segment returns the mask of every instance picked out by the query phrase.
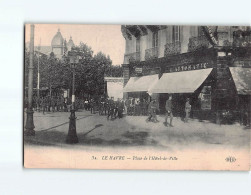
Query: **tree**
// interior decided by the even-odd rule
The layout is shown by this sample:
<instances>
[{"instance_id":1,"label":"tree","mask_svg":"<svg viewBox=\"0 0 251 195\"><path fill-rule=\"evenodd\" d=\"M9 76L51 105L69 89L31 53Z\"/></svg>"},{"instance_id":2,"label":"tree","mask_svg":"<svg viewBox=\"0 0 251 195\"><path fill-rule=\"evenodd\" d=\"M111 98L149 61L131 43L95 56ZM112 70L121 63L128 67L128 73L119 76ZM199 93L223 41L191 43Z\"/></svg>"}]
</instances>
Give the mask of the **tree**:
<instances>
[{"instance_id":1,"label":"tree","mask_svg":"<svg viewBox=\"0 0 251 195\"><path fill-rule=\"evenodd\" d=\"M113 66L110 57L101 52L96 53L98 54L93 55L93 50L87 45L81 42L79 45L72 48L72 51L75 51L79 54L80 58L79 64L76 66L75 83L75 93L77 97L83 97L85 94L93 96L100 95L104 94L105 85L104 78L105 76L122 77L122 66ZM69 57L67 54L60 60L56 58L53 52L52 52L49 57L45 55L40 56L39 60L40 66L40 88L44 87L48 87L52 91L58 89L72 89L72 71L70 67L70 62ZM29 53L26 49L25 51L25 85L27 85L28 77ZM38 87L37 86L37 77L38 57L39 56L35 55L34 60L34 88Z\"/></svg>"}]
</instances>

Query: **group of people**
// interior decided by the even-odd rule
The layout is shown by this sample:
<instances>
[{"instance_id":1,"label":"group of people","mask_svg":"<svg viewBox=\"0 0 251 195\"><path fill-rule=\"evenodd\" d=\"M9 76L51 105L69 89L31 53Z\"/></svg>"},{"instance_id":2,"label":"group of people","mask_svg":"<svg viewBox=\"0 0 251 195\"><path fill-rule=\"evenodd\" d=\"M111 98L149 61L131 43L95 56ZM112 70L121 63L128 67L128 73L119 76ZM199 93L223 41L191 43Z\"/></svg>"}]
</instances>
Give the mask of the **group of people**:
<instances>
[{"instance_id":1,"label":"group of people","mask_svg":"<svg viewBox=\"0 0 251 195\"><path fill-rule=\"evenodd\" d=\"M127 115L132 116L138 116L142 115L143 116L147 116L147 112L148 108L150 102L146 99L134 98L130 97L125 100L125 108Z\"/></svg>"},{"instance_id":2,"label":"group of people","mask_svg":"<svg viewBox=\"0 0 251 195\"><path fill-rule=\"evenodd\" d=\"M66 106L70 104L69 99L65 98L62 96L52 96L46 95L48 96L38 98L35 96L33 100L33 106L35 109L35 110L40 112L41 111L42 111L44 115L45 112L67 111L68 107Z\"/></svg>"},{"instance_id":3,"label":"group of people","mask_svg":"<svg viewBox=\"0 0 251 195\"><path fill-rule=\"evenodd\" d=\"M113 97L109 98L100 97L102 98L95 99L93 98L89 99L85 99L84 104L84 108L85 110L89 110L92 114L95 114L97 110L99 113L99 115L107 115L107 119L111 119L122 118L124 109L124 100L119 98L115 101Z\"/></svg>"},{"instance_id":4,"label":"group of people","mask_svg":"<svg viewBox=\"0 0 251 195\"><path fill-rule=\"evenodd\" d=\"M165 120L164 125L167 126L173 127L173 122L172 124L173 118L173 108L172 97L171 94L165 104ZM158 122L157 117L157 111L159 108L158 104L156 100L157 99L152 99L152 100L149 105L148 110L149 115L147 119L147 121L149 121ZM190 116L191 108L190 99L188 98L186 99L185 108L185 115L184 122L187 123ZM168 124L168 119L170 120Z\"/></svg>"},{"instance_id":5,"label":"group of people","mask_svg":"<svg viewBox=\"0 0 251 195\"><path fill-rule=\"evenodd\" d=\"M147 99L143 99L130 97L124 100L119 98L115 101L113 97L107 98L102 96L99 98L87 98L82 100L77 98L75 101L75 109L84 109L94 114L98 111L99 115L103 115L107 116L107 119L114 119L123 117L123 113L129 116L148 116L146 121L158 122L157 117L157 112L159 111L159 107L158 103L155 98L152 98L151 101ZM70 98L65 98L61 95L62 96L48 96L43 97L39 98L34 97L33 102L35 110L44 112L53 112L62 111L66 112L69 111L72 104ZM165 104L165 120L164 125L172 127L173 115L173 108L172 97L171 94ZM184 122L188 122L190 116L191 108L190 100L188 97L186 100L184 111L185 109L185 115ZM169 123L167 122L169 118Z\"/></svg>"}]
</instances>

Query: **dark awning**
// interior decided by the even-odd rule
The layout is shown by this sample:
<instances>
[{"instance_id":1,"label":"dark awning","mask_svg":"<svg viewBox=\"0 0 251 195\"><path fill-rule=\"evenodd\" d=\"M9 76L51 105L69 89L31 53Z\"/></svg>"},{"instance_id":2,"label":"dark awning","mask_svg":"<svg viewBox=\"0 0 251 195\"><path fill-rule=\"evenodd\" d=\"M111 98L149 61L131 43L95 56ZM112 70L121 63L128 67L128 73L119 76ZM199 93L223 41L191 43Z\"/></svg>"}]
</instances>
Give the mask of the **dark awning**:
<instances>
[{"instance_id":1,"label":"dark awning","mask_svg":"<svg viewBox=\"0 0 251 195\"><path fill-rule=\"evenodd\" d=\"M251 92L251 68L234 67L230 67L230 71L232 75L234 81L238 94L246 95L249 94L250 96Z\"/></svg>"}]
</instances>

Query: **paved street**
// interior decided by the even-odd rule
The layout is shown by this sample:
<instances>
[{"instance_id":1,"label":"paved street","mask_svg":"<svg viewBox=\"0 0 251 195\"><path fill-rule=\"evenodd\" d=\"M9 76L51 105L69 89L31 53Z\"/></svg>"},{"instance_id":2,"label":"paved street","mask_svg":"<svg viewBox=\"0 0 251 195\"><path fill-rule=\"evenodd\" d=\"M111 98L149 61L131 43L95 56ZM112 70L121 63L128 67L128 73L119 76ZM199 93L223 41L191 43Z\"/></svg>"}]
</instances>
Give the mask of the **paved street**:
<instances>
[{"instance_id":1,"label":"paved street","mask_svg":"<svg viewBox=\"0 0 251 195\"><path fill-rule=\"evenodd\" d=\"M87 111L83 111L79 112L76 112L77 120L77 132L79 140L77 146L81 147L86 146L99 147L105 146L142 147L153 148L151 147L167 150L202 148L202 147L209 148L248 148L249 144L250 129L246 129L238 124L228 125L217 125L207 121L200 122L195 119L185 123L178 118L174 118L173 123L175 127L165 127L163 124L164 120L164 116L158 116L159 123L146 122L146 117L142 116L128 116L121 119L112 120L107 121L106 116L100 116L97 114L91 114ZM25 145L35 145L69 147L65 142L68 130L70 113L63 112L47 113L44 114L36 112L34 114L34 120L36 135L35 137L24 137L24 141Z\"/></svg>"}]
</instances>

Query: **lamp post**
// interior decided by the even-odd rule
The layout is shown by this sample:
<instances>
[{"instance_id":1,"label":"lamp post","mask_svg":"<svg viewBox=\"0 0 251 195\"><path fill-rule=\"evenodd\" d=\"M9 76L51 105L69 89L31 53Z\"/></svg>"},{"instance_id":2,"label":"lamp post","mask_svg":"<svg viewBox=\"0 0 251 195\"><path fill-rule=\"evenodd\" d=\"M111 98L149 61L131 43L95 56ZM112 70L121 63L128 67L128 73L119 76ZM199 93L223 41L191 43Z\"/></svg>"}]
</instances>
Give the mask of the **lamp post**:
<instances>
[{"instance_id":1,"label":"lamp post","mask_svg":"<svg viewBox=\"0 0 251 195\"><path fill-rule=\"evenodd\" d=\"M30 29L31 27L30 40L30 61L28 69L29 69L28 82L28 107L26 112L27 114L25 130L24 134L28 136L34 136L35 134L34 128L35 128L33 120L33 110L32 106L33 96L33 72L34 50L34 28L35 28L34 24L31 24Z\"/></svg>"},{"instance_id":2,"label":"lamp post","mask_svg":"<svg viewBox=\"0 0 251 195\"><path fill-rule=\"evenodd\" d=\"M72 71L73 76L72 87L72 102L71 113L69 119L70 119L69 123L69 127L68 134L66 139L66 143L71 144L78 143L78 139L76 131L76 125L75 108L75 70L76 66L79 62L79 57L76 52L72 51L70 52L69 50L68 55L70 58L70 64Z\"/></svg>"},{"instance_id":3,"label":"lamp post","mask_svg":"<svg viewBox=\"0 0 251 195\"><path fill-rule=\"evenodd\" d=\"M39 62L40 58L40 54L38 52L38 68L37 83L37 108L39 113L40 111L40 104L39 106L40 102L40 90L39 92L40 88L40 63L39 65L40 61Z\"/></svg>"}]
</instances>

